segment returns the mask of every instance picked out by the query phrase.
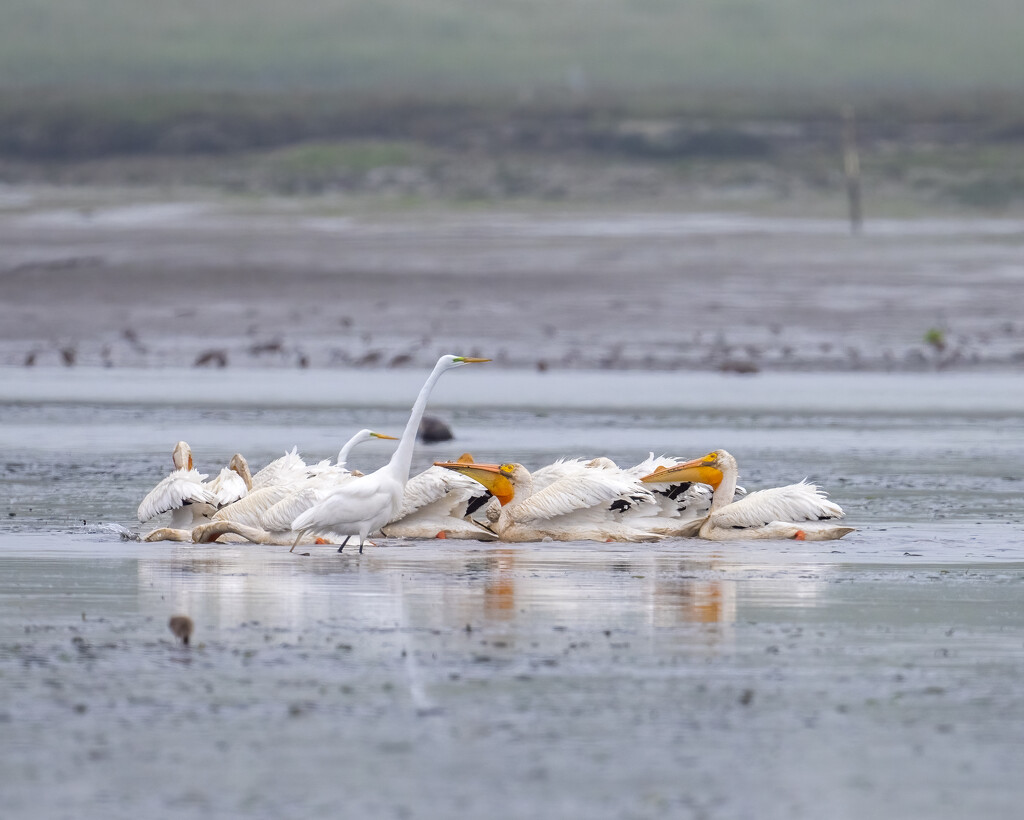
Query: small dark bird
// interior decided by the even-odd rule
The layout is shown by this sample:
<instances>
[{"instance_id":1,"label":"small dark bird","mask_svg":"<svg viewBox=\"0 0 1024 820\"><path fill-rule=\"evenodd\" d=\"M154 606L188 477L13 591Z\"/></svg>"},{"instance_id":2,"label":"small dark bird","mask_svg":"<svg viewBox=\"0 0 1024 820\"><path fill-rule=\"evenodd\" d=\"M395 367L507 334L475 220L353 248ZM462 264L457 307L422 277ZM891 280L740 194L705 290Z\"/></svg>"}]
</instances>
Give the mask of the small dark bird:
<instances>
[{"instance_id":1,"label":"small dark bird","mask_svg":"<svg viewBox=\"0 0 1024 820\"><path fill-rule=\"evenodd\" d=\"M432 443L452 440L454 437L451 428L442 420L436 417L430 416L424 416L422 419L418 429L418 438L425 443Z\"/></svg>"},{"instance_id":2,"label":"small dark bird","mask_svg":"<svg viewBox=\"0 0 1024 820\"><path fill-rule=\"evenodd\" d=\"M183 644L188 645L194 626L192 619L184 615L177 615L171 617L168 625L173 634L182 641Z\"/></svg>"},{"instance_id":3,"label":"small dark bird","mask_svg":"<svg viewBox=\"0 0 1024 820\"><path fill-rule=\"evenodd\" d=\"M211 349L200 353L195 360L193 366L198 367L215 367L222 368L227 366L228 361L227 352L223 350Z\"/></svg>"}]
</instances>

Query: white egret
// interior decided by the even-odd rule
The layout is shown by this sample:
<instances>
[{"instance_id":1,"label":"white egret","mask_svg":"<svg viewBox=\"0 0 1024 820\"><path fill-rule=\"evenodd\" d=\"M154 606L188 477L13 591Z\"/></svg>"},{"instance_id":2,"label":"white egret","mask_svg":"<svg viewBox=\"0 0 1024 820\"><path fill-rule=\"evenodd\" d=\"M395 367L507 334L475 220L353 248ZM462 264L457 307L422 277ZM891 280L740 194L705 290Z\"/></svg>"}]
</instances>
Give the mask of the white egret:
<instances>
[{"instance_id":1,"label":"white egret","mask_svg":"<svg viewBox=\"0 0 1024 820\"><path fill-rule=\"evenodd\" d=\"M376 471L357 480L348 482L335 490L327 497L297 517L291 524L291 529L297 533L296 545L305 533L327 532L359 537L361 553L368 536L393 519L400 511L404 488L408 480L418 427L426 406L428 397L443 372L466 364L490 361L481 358L446 355L440 357L417 397L404 432L390 461Z\"/></svg>"}]
</instances>

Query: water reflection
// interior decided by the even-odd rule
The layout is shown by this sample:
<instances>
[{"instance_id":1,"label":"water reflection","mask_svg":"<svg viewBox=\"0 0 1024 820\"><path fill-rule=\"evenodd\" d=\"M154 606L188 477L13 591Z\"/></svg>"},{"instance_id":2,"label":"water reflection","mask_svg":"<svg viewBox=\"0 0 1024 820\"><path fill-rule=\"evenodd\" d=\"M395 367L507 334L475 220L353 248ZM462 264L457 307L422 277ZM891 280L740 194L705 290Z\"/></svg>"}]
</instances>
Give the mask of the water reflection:
<instances>
[{"instance_id":1,"label":"water reflection","mask_svg":"<svg viewBox=\"0 0 1024 820\"><path fill-rule=\"evenodd\" d=\"M735 581L715 580L706 581L666 579L655 583L653 591L651 610L654 626L670 626L689 622L707 624L735 624L737 613L737 586Z\"/></svg>"},{"instance_id":2,"label":"water reflection","mask_svg":"<svg viewBox=\"0 0 1024 820\"><path fill-rule=\"evenodd\" d=\"M179 546L172 555L137 560L139 608L186 612L224 630L252 622L299 631L318 621L360 630L395 629L414 624L417 629L505 629L541 625L641 632L688 625L729 627L738 621L740 610L766 602L756 584L743 583L736 577L758 568L719 555L684 561L672 553L646 551L632 554L579 546L473 548L423 545L380 548L361 557L326 552L301 559L263 548L203 550ZM823 582L790 574L771 596L805 601L816 595Z\"/></svg>"}]
</instances>

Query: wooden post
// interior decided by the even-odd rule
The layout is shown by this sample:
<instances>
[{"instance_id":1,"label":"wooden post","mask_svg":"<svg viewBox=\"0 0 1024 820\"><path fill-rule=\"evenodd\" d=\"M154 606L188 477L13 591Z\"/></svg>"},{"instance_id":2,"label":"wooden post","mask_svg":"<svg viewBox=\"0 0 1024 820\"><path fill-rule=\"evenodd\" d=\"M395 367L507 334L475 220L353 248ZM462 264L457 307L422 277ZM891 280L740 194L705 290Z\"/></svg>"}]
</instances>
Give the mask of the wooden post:
<instances>
[{"instance_id":1,"label":"wooden post","mask_svg":"<svg viewBox=\"0 0 1024 820\"><path fill-rule=\"evenodd\" d=\"M863 220L861 196L860 165L856 137L856 121L854 108L850 105L844 105L842 109L843 126L842 133L844 171L848 202L851 233L855 234L860 232Z\"/></svg>"}]
</instances>

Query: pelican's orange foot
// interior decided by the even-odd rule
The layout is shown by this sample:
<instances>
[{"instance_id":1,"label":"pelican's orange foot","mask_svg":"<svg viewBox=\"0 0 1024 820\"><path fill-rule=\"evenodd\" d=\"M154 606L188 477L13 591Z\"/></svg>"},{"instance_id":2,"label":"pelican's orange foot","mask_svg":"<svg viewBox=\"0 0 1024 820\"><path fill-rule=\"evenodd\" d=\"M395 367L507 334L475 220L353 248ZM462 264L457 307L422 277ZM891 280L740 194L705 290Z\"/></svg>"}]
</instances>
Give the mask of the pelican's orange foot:
<instances>
[{"instance_id":1,"label":"pelican's orange foot","mask_svg":"<svg viewBox=\"0 0 1024 820\"><path fill-rule=\"evenodd\" d=\"M447 539L446 531L441 530L443 531L438 532L436 536L437 539Z\"/></svg>"},{"instance_id":2,"label":"pelican's orange foot","mask_svg":"<svg viewBox=\"0 0 1024 820\"><path fill-rule=\"evenodd\" d=\"M793 537L794 540L806 540L806 533L802 530L798 530Z\"/></svg>"},{"instance_id":3,"label":"pelican's orange foot","mask_svg":"<svg viewBox=\"0 0 1024 820\"><path fill-rule=\"evenodd\" d=\"M331 542L321 537L317 537L319 538L316 538L314 543L318 545L326 545L331 543Z\"/></svg>"}]
</instances>

